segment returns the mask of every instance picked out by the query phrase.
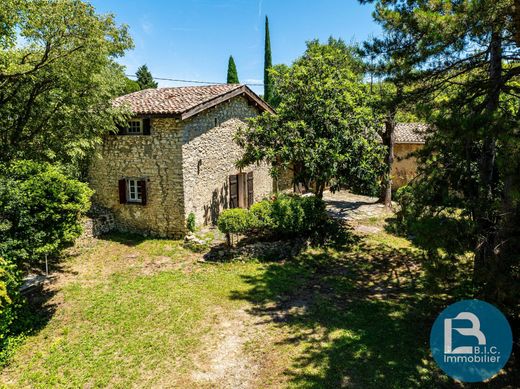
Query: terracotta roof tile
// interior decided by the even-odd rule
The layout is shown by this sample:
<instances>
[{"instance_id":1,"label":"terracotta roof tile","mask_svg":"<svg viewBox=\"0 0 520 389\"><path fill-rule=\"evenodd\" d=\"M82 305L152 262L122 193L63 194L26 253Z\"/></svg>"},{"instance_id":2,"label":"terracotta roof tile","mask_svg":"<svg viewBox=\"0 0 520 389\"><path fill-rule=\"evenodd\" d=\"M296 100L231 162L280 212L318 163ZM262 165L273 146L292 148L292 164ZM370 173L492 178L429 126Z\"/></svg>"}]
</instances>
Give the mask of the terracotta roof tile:
<instances>
[{"instance_id":1,"label":"terracotta roof tile","mask_svg":"<svg viewBox=\"0 0 520 389\"><path fill-rule=\"evenodd\" d=\"M423 123L397 123L395 130L395 143L416 143L421 144L425 143L426 135L427 125Z\"/></svg>"},{"instance_id":2,"label":"terracotta roof tile","mask_svg":"<svg viewBox=\"0 0 520 389\"><path fill-rule=\"evenodd\" d=\"M136 92L116 98L114 101L114 106L128 105L133 113L137 115L156 114L168 115L167 114L177 115L189 110L220 96L244 87L238 84L221 84L217 85L179 87L148 89Z\"/></svg>"}]
</instances>

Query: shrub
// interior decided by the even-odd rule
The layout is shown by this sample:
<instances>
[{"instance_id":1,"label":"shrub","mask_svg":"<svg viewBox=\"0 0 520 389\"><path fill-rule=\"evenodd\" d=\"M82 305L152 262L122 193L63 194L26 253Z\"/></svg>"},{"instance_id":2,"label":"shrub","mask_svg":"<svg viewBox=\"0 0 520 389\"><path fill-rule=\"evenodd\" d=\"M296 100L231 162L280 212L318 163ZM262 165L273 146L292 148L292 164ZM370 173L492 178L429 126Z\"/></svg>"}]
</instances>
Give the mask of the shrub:
<instances>
[{"instance_id":1,"label":"shrub","mask_svg":"<svg viewBox=\"0 0 520 389\"><path fill-rule=\"evenodd\" d=\"M16 314L17 308L20 302L19 285L20 287L20 275L16 268L16 266L5 259L0 257L0 351L3 349L10 331L11 326L16 318Z\"/></svg>"},{"instance_id":2,"label":"shrub","mask_svg":"<svg viewBox=\"0 0 520 389\"><path fill-rule=\"evenodd\" d=\"M412 186L406 185L397 190L395 198L397 203L399 204L399 210L397 215L399 219L403 222L411 217L418 217L420 213L420 205L417 204Z\"/></svg>"},{"instance_id":3,"label":"shrub","mask_svg":"<svg viewBox=\"0 0 520 389\"><path fill-rule=\"evenodd\" d=\"M307 197L301 197L301 206L304 212L305 218L304 222L307 227L308 231L312 231L324 225L327 221L329 219L326 210L326 206L325 202L321 199L314 196L309 196Z\"/></svg>"},{"instance_id":4,"label":"shrub","mask_svg":"<svg viewBox=\"0 0 520 389\"><path fill-rule=\"evenodd\" d=\"M250 209L250 228L263 233L273 230L274 225L274 221L272 217L272 206L273 202L268 200L263 200L259 202L252 205Z\"/></svg>"},{"instance_id":5,"label":"shrub","mask_svg":"<svg viewBox=\"0 0 520 389\"><path fill-rule=\"evenodd\" d=\"M440 248L451 255L471 250L477 242L474 240L473 223L469 214L462 209L452 206L456 202L446 202L446 205L439 205L428 191L428 187L422 181L401 188L397 191L396 198L399 205L399 210L397 214L397 223L393 226L393 232L412 236L415 244L427 250L431 253L435 252Z\"/></svg>"},{"instance_id":6,"label":"shrub","mask_svg":"<svg viewBox=\"0 0 520 389\"><path fill-rule=\"evenodd\" d=\"M245 233L250 226L250 222L249 211L245 209L239 208L224 210L219 217L217 225L220 231L224 233Z\"/></svg>"},{"instance_id":7,"label":"shrub","mask_svg":"<svg viewBox=\"0 0 520 389\"><path fill-rule=\"evenodd\" d=\"M187 229L191 232L195 232L196 228L196 224L195 215L193 212L190 212L187 219Z\"/></svg>"},{"instance_id":8,"label":"shrub","mask_svg":"<svg viewBox=\"0 0 520 389\"><path fill-rule=\"evenodd\" d=\"M275 230L284 235L292 235L297 232L306 229L304 225L305 215L304 210L301 206L301 203L294 197L288 197L284 196L276 199L273 203L273 209L272 216L275 222Z\"/></svg>"},{"instance_id":9,"label":"shrub","mask_svg":"<svg viewBox=\"0 0 520 389\"><path fill-rule=\"evenodd\" d=\"M308 234L326 222L327 216L325 209L325 203L320 199L314 196L303 197L297 196L282 195L276 198L272 205L272 218L275 232L287 236L303 234Z\"/></svg>"},{"instance_id":10,"label":"shrub","mask_svg":"<svg viewBox=\"0 0 520 389\"><path fill-rule=\"evenodd\" d=\"M79 236L82 230L80 220L81 216L89 209L92 192L85 183L67 177L59 167L48 164L29 161L18 161L6 166L0 166L0 255L17 264L24 262L37 262L41 260L47 255L57 254L62 248L71 243Z\"/></svg>"},{"instance_id":11,"label":"shrub","mask_svg":"<svg viewBox=\"0 0 520 389\"><path fill-rule=\"evenodd\" d=\"M251 227L249 211L245 209L239 208L224 210L219 217L217 223L218 229L222 232L226 234L228 245L231 245L231 234L239 234L247 232Z\"/></svg>"},{"instance_id":12,"label":"shrub","mask_svg":"<svg viewBox=\"0 0 520 389\"><path fill-rule=\"evenodd\" d=\"M269 234L286 237L300 236L307 237L319 231L325 231L322 227L326 225L328 218L325 208L325 203L320 199L313 196L305 197L293 195L281 195L272 200L264 200L258 203L252 205L250 211L243 209L235 209L225 210L220 216L217 223L220 231L227 234L229 243L231 234L245 234L258 233Z\"/></svg>"}]
</instances>

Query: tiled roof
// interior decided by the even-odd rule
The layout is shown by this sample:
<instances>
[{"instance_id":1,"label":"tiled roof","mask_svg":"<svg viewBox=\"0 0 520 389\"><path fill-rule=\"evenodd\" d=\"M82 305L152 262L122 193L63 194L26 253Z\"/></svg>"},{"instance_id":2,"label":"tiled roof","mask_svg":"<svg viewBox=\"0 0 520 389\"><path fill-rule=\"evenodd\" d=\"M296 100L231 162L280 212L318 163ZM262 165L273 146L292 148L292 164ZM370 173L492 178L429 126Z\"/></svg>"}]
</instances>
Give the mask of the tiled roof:
<instances>
[{"instance_id":1,"label":"tiled roof","mask_svg":"<svg viewBox=\"0 0 520 389\"><path fill-rule=\"evenodd\" d=\"M425 143L427 125L423 123L397 123L395 130L395 143L416 143L421 144Z\"/></svg>"},{"instance_id":2,"label":"tiled roof","mask_svg":"<svg viewBox=\"0 0 520 389\"><path fill-rule=\"evenodd\" d=\"M193 111L194 114L228 99L242 94L266 110L273 111L268 105L246 86L235 84L220 84L218 85L178 87L165 88L148 89L132 93L119 97L114 100L114 106L120 106L127 105L135 115L168 115L179 116L183 119L190 116L189 112Z\"/></svg>"}]
</instances>

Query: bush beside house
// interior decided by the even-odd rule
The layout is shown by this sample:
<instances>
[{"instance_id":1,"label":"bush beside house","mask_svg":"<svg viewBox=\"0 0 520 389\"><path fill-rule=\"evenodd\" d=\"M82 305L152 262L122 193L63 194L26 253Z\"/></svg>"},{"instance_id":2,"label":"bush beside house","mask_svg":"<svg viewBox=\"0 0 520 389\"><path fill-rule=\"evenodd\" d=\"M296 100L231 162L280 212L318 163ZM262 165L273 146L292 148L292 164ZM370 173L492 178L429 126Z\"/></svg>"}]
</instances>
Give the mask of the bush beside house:
<instances>
[{"instance_id":1,"label":"bush beside house","mask_svg":"<svg viewBox=\"0 0 520 389\"><path fill-rule=\"evenodd\" d=\"M89 210L92 192L86 184L68 177L61 168L56 165L31 161L18 161L10 164L0 166L0 365L4 363L12 350L13 346L27 330L19 328L25 326L19 323L23 321L21 310L24 306L24 301L19 293L23 269L36 266L41 263L46 256L57 256L63 248L72 243L82 233L81 217Z\"/></svg>"},{"instance_id":2,"label":"bush beside house","mask_svg":"<svg viewBox=\"0 0 520 389\"><path fill-rule=\"evenodd\" d=\"M80 218L90 207L90 198L93 192L86 184L67 177L58 166L49 164L30 161L19 161L0 168L0 255L19 265L24 263L31 264L37 263L49 255L57 255L63 248L72 243L82 232Z\"/></svg>"},{"instance_id":3,"label":"bush beside house","mask_svg":"<svg viewBox=\"0 0 520 389\"><path fill-rule=\"evenodd\" d=\"M260 235L275 236L284 238L299 237L309 237L327 225L328 217L326 213L324 201L314 196L305 197L294 195L281 195L269 200L264 200L251 206L250 210L237 208L225 210L218 219L218 227L220 231L226 234L229 244L233 235Z\"/></svg>"}]
</instances>

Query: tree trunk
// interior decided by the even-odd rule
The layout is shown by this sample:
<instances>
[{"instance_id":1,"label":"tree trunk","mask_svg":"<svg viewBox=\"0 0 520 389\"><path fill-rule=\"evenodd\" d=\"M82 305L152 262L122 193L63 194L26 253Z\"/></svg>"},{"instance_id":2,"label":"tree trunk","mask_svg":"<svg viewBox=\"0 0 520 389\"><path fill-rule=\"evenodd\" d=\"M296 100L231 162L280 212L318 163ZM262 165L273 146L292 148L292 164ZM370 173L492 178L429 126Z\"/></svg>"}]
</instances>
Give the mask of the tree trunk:
<instances>
[{"instance_id":1,"label":"tree trunk","mask_svg":"<svg viewBox=\"0 0 520 389\"><path fill-rule=\"evenodd\" d=\"M319 182L321 183L316 183L316 191L315 195L320 199L322 199L326 184Z\"/></svg>"},{"instance_id":2,"label":"tree trunk","mask_svg":"<svg viewBox=\"0 0 520 389\"><path fill-rule=\"evenodd\" d=\"M481 187L479 191L478 205L476 221L479 237L475 255L474 270L474 282L476 287L485 290L487 282L492 278L490 266L494 255L493 250L495 245L497 221L493 206L493 183L495 180L494 173L496 169L496 141L494 128L496 125L492 116L499 106L502 70L502 62L501 37L499 32L495 31L491 35L491 40L489 49L490 55L489 78L489 91L487 97L487 103L484 112L490 120L486 135L483 140L482 154L479 162Z\"/></svg>"},{"instance_id":3,"label":"tree trunk","mask_svg":"<svg viewBox=\"0 0 520 389\"><path fill-rule=\"evenodd\" d=\"M516 43L517 46L520 47L520 0L514 0L513 12L514 30L514 36Z\"/></svg>"},{"instance_id":4,"label":"tree trunk","mask_svg":"<svg viewBox=\"0 0 520 389\"><path fill-rule=\"evenodd\" d=\"M386 166L386 171L382 181L381 190L379 201L384 204L386 209L392 209L392 169L394 158L395 129L394 114L389 114L385 122L385 130L382 134L382 144L387 147L387 152L385 160Z\"/></svg>"}]
</instances>

